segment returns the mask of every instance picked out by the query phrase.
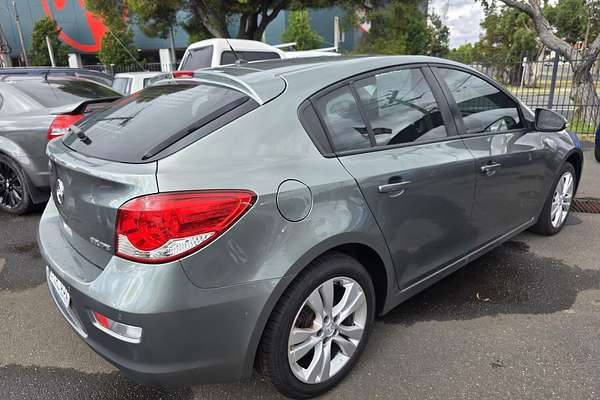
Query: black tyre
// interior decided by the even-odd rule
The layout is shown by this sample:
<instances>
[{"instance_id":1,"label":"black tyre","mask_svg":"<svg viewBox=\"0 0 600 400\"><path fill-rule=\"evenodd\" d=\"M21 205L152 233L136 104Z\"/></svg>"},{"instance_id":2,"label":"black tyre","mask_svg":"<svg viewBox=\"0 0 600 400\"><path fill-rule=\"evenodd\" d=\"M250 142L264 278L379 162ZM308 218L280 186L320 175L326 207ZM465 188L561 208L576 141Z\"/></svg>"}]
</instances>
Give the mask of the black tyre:
<instances>
[{"instance_id":1,"label":"black tyre","mask_svg":"<svg viewBox=\"0 0 600 400\"><path fill-rule=\"evenodd\" d=\"M303 399L319 396L337 385L350 371L360 356L368 340L375 313L375 295L372 281L364 267L354 259L344 254L332 252L318 258L296 277L277 304L266 326L261 342L257 359L259 369L281 393L292 398Z\"/></svg>"},{"instance_id":2,"label":"black tyre","mask_svg":"<svg viewBox=\"0 0 600 400\"><path fill-rule=\"evenodd\" d=\"M595 148L595 153L594 151L596 161L600 162L600 145L596 145Z\"/></svg>"},{"instance_id":3,"label":"black tyre","mask_svg":"<svg viewBox=\"0 0 600 400\"><path fill-rule=\"evenodd\" d=\"M8 212L12 214L24 214L32 210L33 204L29 190L27 177L17 163L7 156L0 154L0 211Z\"/></svg>"},{"instance_id":4,"label":"black tyre","mask_svg":"<svg viewBox=\"0 0 600 400\"><path fill-rule=\"evenodd\" d=\"M567 162L562 167L555 181L536 224L530 230L536 233L549 236L558 233L562 228L570 212L577 177L573 165Z\"/></svg>"}]
</instances>

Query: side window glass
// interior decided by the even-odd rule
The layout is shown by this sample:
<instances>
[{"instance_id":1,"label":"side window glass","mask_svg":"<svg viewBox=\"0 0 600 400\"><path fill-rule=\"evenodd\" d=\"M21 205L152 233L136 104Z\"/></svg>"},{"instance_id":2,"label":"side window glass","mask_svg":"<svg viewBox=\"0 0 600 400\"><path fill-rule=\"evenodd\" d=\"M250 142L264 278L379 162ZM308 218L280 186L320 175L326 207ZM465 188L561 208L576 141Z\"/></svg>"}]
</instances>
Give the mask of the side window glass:
<instances>
[{"instance_id":1,"label":"side window glass","mask_svg":"<svg viewBox=\"0 0 600 400\"><path fill-rule=\"evenodd\" d=\"M367 128L361 116L353 94L348 86L344 86L329 93L319 98L316 103L317 108L327 128L336 151L344 151L368 148L371 146Z\"/></svg>"},{"instance_id":2,"label":"side window glass","mask_svg":"<svg viewBox=\"0 0 600 400\"><path fill-rule=\"evenodd\" d=\"M447 134L440 109L426 80L420 69L403 69L383 73L360 80L355 83L355 87L375 136L376 144L380 146L400 144L444 138Z\"/></svg>"},{"instance_id":3,"label":"side window glass","mask_svg":"<svg viewBox=\"0 0 600 400\"><path fill-rule=\"evenodd\" d=\"M487 132L496 133L522 128L522 123L520 119L517 105L509 96L484 80L472 74L457 70L438 68L439 74L446 84L456 102L463 119L467 134L483 133Z\"/></svg>"}]
</instances>

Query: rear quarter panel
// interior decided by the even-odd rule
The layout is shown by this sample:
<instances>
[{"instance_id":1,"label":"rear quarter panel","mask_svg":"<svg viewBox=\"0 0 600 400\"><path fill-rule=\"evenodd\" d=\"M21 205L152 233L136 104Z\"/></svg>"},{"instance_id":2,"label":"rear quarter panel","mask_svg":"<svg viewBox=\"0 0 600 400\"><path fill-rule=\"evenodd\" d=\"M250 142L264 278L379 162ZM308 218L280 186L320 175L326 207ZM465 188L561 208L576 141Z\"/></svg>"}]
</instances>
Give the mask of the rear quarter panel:
<instances>
[{"instance_id":1,"label":"rear quarter panel","mask_svg":"<svg viewBox=\"0 0 600 400\"><path fill-rule=\"evenodd\" d=\"M157 177L160 192L209 189L250 189L258 195L257 202L247 214L224 234L205 248L183 259L181 264L193 283L205 288L233 285L253 281L295 275L317 256L338 245L349 243L367 244L381 256L392 279L395 279L388 252L379 229L354 180L335 158L325 158L319 153L301 125L296 114L300 99L283 95L278 99L263 106L204 138L178 153L159 161ZM282 217L277 206L276 197L279 184L288 179L298 180L309 186L312 196L312 209L306 218L298 222L291 222Z\"/></svg>"}]
</instances>

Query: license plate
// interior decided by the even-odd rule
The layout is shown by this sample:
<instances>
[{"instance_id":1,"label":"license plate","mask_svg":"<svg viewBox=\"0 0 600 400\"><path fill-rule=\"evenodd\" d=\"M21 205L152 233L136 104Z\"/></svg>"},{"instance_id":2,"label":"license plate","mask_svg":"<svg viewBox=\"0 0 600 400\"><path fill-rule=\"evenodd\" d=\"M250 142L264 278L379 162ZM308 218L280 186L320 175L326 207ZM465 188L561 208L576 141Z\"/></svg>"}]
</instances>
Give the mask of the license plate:
<instances>
[{"instance_id":1,"label":"license plate","mask_svg":"<svg viewBox=\"0 0 600 400\"><path fill-rule=\"evenodd\" d=\"M48 269L48 278L58 296L65 307L68 308L70 304L70 295L68 291L61 281L58 279L50 269Z\"/></svg>"}]
</instances>

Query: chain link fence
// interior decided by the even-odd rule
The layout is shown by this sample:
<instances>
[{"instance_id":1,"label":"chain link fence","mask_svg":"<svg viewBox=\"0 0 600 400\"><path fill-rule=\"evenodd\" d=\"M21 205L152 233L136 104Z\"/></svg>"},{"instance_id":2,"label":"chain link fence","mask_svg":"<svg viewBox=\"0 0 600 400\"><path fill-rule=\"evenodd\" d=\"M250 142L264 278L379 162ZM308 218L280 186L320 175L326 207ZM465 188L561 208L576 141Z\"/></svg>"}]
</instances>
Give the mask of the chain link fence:
<instances>
[{"instance_id":1,"label":"chain link fence","mask_svg":"<svg viewBox=\"0 0 600 400\"><path fill-rule=\"evenodd\" d=\"M557 54L546 52L542 54L527 54L520 57L511 57L522 61L509 61L495 60L471 63L470 66L500 82L532 109L540 107L549 108L562 114L569 122L569 130L576 132L588 139L592 139L595 132L600 123L600 111L597 100L600 93L600 60L593 65L590 76L591 81L597 97L581 96L583 88L578 89L573 83L575 75L574 67L576 68L584 61L575 61L572 65L565 59ZM582 59L581 55L574 50L573 59Z\"/></svg>"}]
</instances>

